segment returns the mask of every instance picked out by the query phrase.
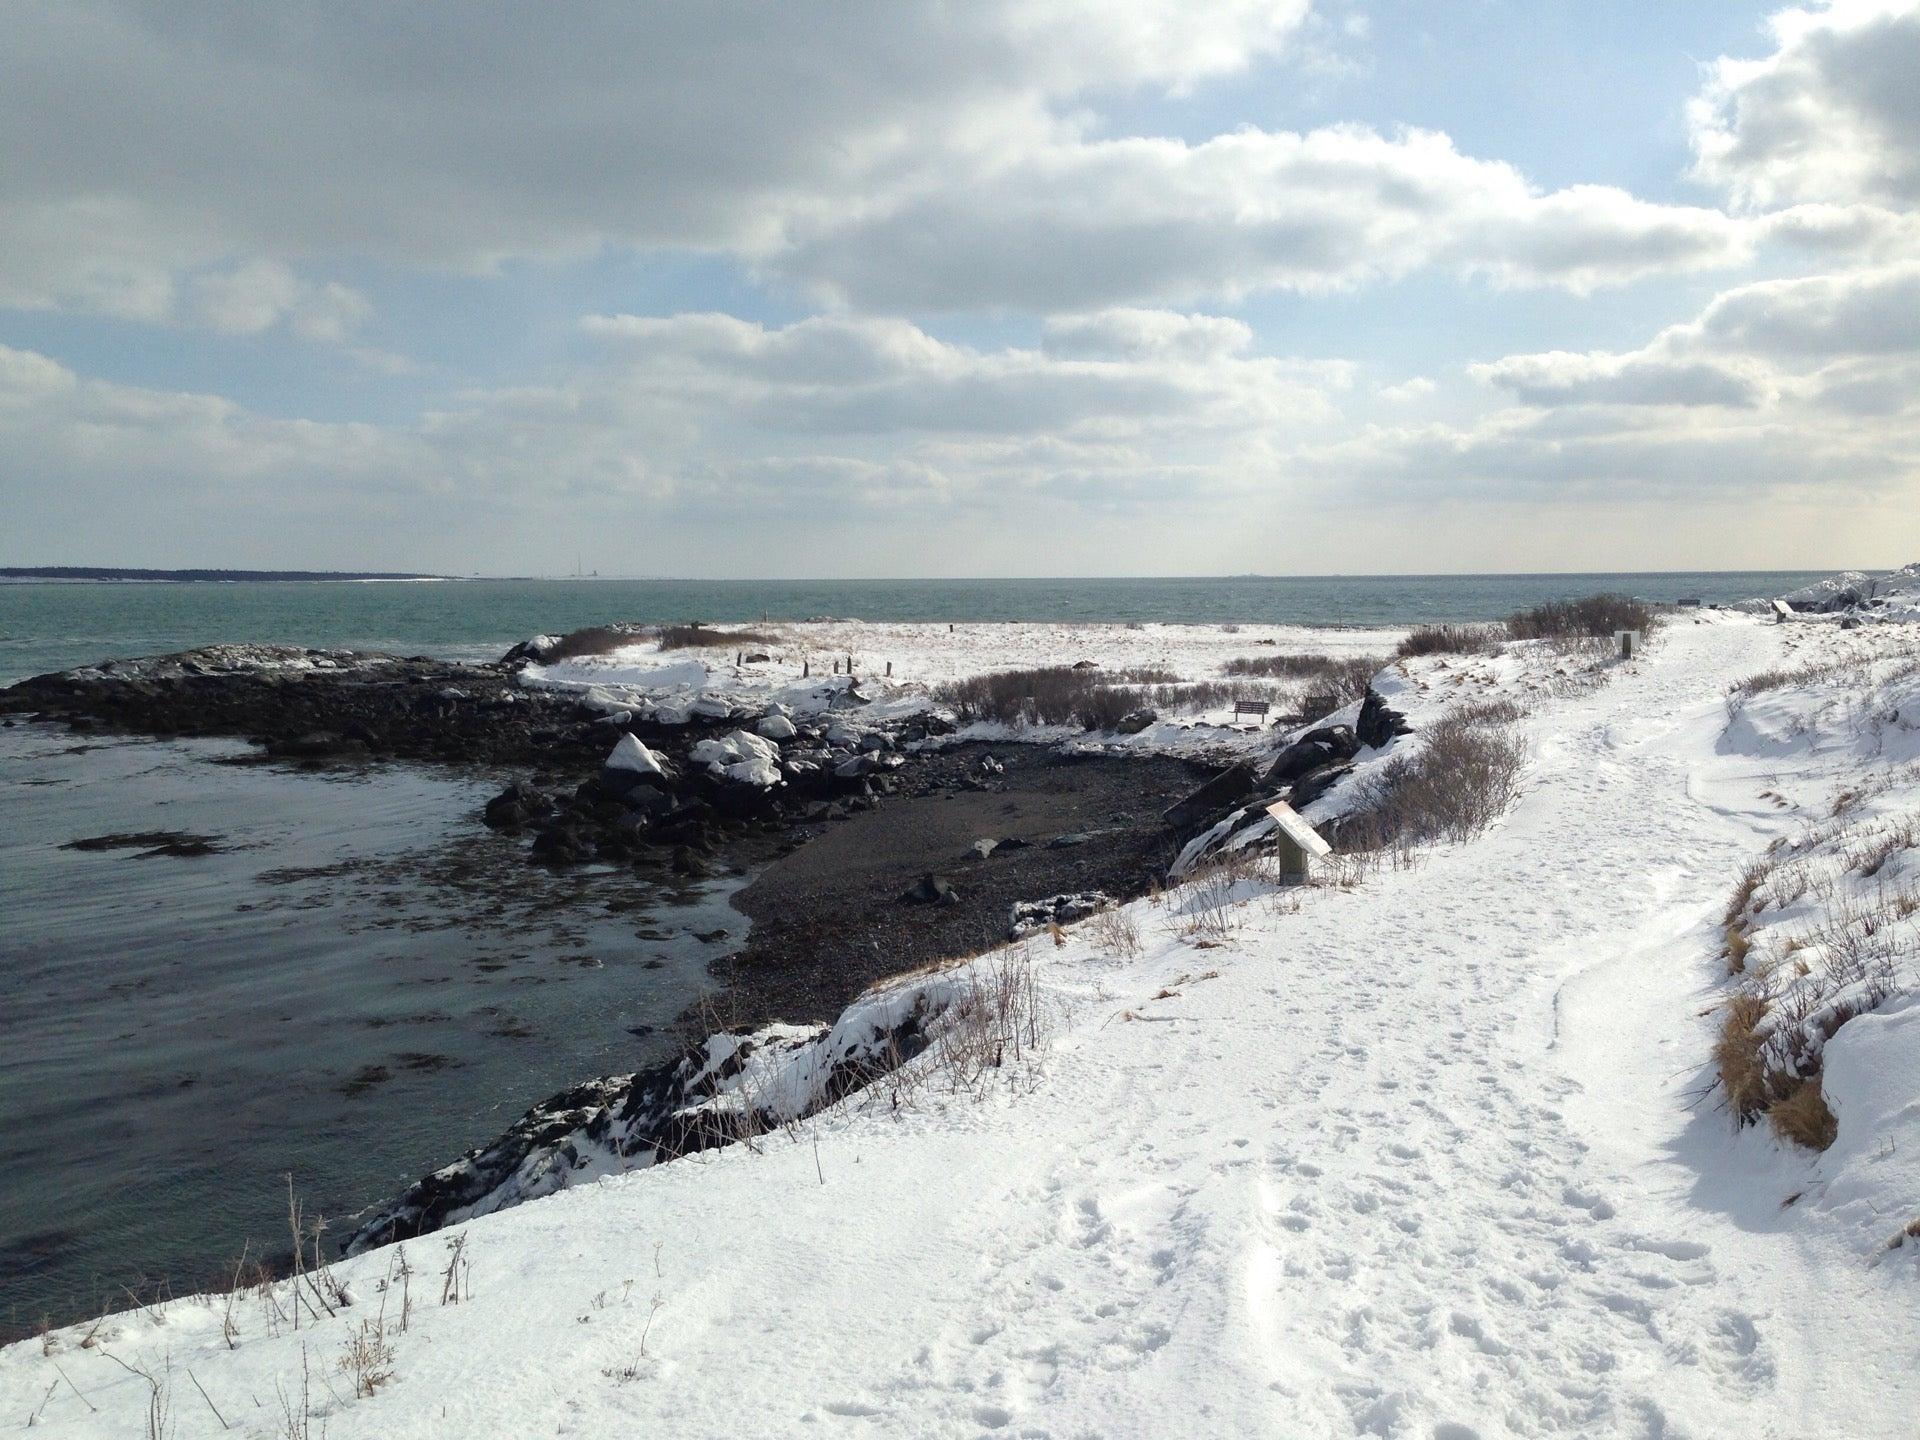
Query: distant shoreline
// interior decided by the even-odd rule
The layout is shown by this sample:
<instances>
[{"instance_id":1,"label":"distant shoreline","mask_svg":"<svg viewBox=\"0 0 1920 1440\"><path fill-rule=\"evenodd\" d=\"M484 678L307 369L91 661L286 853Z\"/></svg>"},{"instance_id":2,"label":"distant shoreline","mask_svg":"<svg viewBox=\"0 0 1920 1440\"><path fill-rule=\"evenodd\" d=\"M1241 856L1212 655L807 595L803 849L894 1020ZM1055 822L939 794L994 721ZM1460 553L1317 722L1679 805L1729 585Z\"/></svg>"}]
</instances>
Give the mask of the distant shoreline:
<instances>
[{"instance_id":1,"label":"distant shoreline","mask_svg":"<svg viewBox=\"0 0 1920 1440\"><path fill-rule=\"evenodd\" d=\"M50 567L0 567L0 583L248 583L281 582L299 583L452 582L462 577L404 572L353 572L216 569L181 569L175 570L105 567Z\"/></svg>"}]
</instances>

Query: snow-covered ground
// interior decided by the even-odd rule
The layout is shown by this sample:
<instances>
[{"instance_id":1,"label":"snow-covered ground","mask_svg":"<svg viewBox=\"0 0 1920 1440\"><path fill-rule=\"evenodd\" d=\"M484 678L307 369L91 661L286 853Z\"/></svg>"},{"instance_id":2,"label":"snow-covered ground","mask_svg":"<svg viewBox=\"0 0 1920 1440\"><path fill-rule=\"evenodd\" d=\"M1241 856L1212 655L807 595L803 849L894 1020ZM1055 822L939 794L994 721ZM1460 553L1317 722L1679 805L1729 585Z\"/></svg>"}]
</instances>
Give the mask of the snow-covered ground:
<instances>
[{"instance_id":1,"label":"snow-covered ground","mask_svg":"<svg viewBox=\"0 0 1920 1440\"><path fill-rule=\"evenodd\" d=\"M139 1436L157 1395L167 1434L842 1436L1912 1436L1920 1409L1920 1247L1886 1244L1920 1209L1920 1025L1909 1002L1851 1022L1827 1045L1826 1076L1840 1136L1823 1157L1783 1146L1761 1126L1736 1131L1710 1088L1709 1057L1727 987L1722 914L1745 866L1903 752L1844 742L1837 728L1729 724L1728 689L1749 674L1815 659L1821 647L1907 644L1889 626L1855 632L1707 618L1677 621L1601 686L1543 687L1519 726L1530 755L1518 805L1485 835L1343 886L1226 895L1207 879L1024 946L1050 1036L1036 1057L1011 1057L981 1085L882 1085L756 1142L594 1182L407 1244L405 1297L392 1248L336 1266L350 1305L325 1286L234 1302L185 1300L0 1352L0 1416L62 1436ZM374 1333L382 1380L357 1396L351 1356Z\"/></svg>"},{"instance_id":2,"label":"snow-covered ground","mask_svg":"<svg viewBox=\"0 0 1920 1440\"><path fill-rule=\"evenodd\" d=\"M1285 654L1386 657L1408 632L1400 629L1317 629L1295 626L1015 622L946 624L819 621L745 626L767 643L661 650L649 639L596 655L525 667L522 684L584 695L611 713L623 707L658 721L698 714L697 704L753 711L774 703L801 715L832 709L841 684L834 671L850 662L869 703L860 710L868 720L896 720L933 708L940 685L995 671L1092 664L1105 676L1150 669L1186 681L1223 681L1228 660ZM1160 706L1162 720L1139 734L1101 736L1101 748L1222 757L1263 748L1271 738L1260 726L1236 722L1228 701L1197 706ZM1236 695L1284 702L1307 686L1243 677L1232 682ZM1004 726L981 724L967 729L962 738L1003 739L1011 734ZM1021 738L1068 739L1076 732L1029 730Z\"/></svg>"}]
</instances>

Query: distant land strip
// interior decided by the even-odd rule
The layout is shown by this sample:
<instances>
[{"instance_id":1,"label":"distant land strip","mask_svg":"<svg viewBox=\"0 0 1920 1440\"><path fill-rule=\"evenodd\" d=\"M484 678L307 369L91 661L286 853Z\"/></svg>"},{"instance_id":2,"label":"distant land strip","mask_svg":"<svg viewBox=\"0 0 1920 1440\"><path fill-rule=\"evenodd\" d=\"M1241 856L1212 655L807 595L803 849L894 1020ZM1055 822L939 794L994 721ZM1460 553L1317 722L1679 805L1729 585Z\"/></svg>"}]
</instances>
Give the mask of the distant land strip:
<instances>
[{"instance_id":1,"label":"distant land strip","mask_svg":"<svg viewBox=\"0 0 1920 1440\"><path fill-rule=\"evenodd\" d=\"M201 582L302 582L410 580L448 580L456 577L406 572L295 571L232 569L149 569L113 567L47 566L39 567L0 567L0 580L95 581L154 581L188 583Z\"/></svg>"}]
</instances>

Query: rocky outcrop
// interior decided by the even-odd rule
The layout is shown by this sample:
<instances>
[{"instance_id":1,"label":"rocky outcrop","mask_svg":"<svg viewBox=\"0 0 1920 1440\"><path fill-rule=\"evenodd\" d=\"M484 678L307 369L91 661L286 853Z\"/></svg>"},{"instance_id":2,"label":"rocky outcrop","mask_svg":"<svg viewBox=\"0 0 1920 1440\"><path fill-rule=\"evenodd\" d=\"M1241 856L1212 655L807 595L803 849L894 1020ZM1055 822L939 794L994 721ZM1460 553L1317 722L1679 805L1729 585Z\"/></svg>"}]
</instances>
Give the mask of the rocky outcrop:
<instances>
[{"instance_id":1,"label":"rocky outcrop","mask_svg":"<svg viewBox=\"0 0 1920 1440\"><path fill-rule=\"evenodd\" d=\"M1017 940L1057 925L1063 926L1091 915L1114 904L1115 900L1104 892L1095 890L1056 895L1039 900L1017 903L1011 907L1008 939Z\"/></svg>"},{"instance_id":2,"label":"rocky outcrop","mask_svg":"<svg viewBox=\"0 0 1920 1440\"><path fill-rule=\"evenodd\" d=\"M832 1026L771 1025L753 1031L717 1033L662 1065L569 1088L534 1107L499 1137L415 1182L395 1199L364 1214L342 1247L346 1255L424 1234L598 1178L751 1138L814 1114L923 1052L940 1018L973 983L965 970L948 970L871 991L847 1009Z\"/></svg>"}]
</instances>

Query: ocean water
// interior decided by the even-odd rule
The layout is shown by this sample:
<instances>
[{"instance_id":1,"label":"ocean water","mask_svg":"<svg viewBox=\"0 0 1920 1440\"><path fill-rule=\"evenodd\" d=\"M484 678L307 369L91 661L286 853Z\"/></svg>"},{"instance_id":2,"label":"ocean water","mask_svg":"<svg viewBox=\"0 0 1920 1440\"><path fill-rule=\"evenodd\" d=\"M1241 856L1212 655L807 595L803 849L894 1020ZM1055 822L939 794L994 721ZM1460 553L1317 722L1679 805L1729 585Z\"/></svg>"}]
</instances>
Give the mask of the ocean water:
<instances>
[{"instance_id":1,"label":"ocean water","mask_svg":"<svg viewBox=\"0 0 1920 1440\"><path fill-rule=\"evenodd\" d=\"M1614 590L1661 602L1694 597L1711 604L1785 592L1829 572L1722 572L1714 573L1459 576L837 581L483 580L435 583L0 584L0 683L107 658L168 652L221 641L271 642L465 658L490 657L533 634L613 621L790 620L826 616L883 621L1203 621L1377 626L1498 618L1542 601Z\"/></svg>"},{"instance_id":2,"label":"ocean water","mask_svg":"<svg viewBox=\"0 0 1920 1440\"><path fill-rule=\"evenodd\" d=\"M672 1053L665 1027L710 988L709 962L739 943L747 924L726 902L737 880L675 890L608 867L552 874L528 865L518 842L483 829L476 815L491 783L405 765L316 774L256 762L241 742L104 739L41 724L0 729L0 1328L12 1331L126 1302L123 1287L164 1279L178 1293L198 1287L249 1245L254 1257L286 1250L286 1177L290 1173L310 1215L344 1218L502 1130L532 1104L580 1080L650 1065ZM160 829L213 835L221 849L196 858L63 848L74 839Z\"/></svg>"}]
</instances>

